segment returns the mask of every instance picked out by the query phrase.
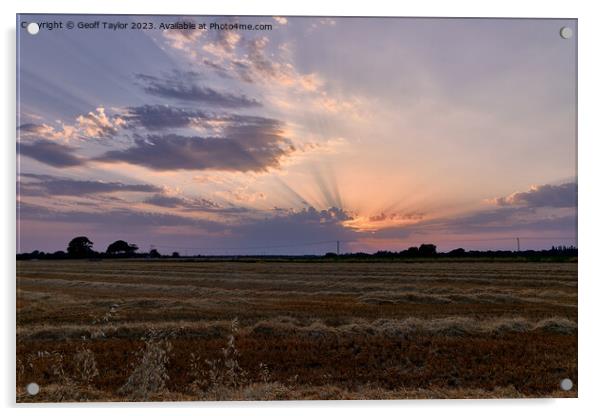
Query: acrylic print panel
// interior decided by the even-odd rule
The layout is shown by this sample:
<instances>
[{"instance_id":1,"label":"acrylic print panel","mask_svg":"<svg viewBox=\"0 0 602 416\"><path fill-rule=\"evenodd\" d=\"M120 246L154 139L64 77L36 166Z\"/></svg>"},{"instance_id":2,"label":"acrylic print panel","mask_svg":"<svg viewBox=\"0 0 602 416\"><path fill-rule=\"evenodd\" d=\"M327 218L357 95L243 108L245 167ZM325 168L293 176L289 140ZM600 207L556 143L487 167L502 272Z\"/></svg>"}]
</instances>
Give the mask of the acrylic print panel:
<instances>
[{"instance_id":1,"label":"acrylic print panel","mask_svg":"<svg viewBox=\"0 0 602 416\"><path fill-rule=\"evenodd\" d=\"M18 181L16 396L18 402L576 397L577 393L577 267L576 80L577 20L520 19L42 15L17 15L18 93L17 133Z\"/></svg>"}]
</instances>

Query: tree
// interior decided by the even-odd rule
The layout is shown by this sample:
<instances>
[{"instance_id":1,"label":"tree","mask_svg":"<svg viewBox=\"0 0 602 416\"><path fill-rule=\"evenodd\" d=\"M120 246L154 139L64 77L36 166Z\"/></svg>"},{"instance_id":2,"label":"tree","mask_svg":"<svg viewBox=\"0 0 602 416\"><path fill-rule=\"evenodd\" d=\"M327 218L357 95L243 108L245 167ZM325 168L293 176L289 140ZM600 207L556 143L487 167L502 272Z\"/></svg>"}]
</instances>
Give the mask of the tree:
<instances>
[{"instance_id":1,"label":"tree","mask_svg":"<svg viewBox=\"0 0 602 416\"><path fill-rule=\"evenodd\" d=\"M80 236L72 239L68 244L67 251L70 257L83 258L91 256L94 252L92 249L94 243L84 236Z\"/></svg>"},{"instance_id":2,"label":"tree","mask_svg":"<svg viewBox=\"0 0 602 416\"><path fill-rule=\"evenodd\" d=\"M176 251L172 253L172 258L179 258L180 256L179 252Z\"/></svg>"},{"instance_id":3,"label":"tree","mask_svg":"<svg viewBox=\"0 0 602 416\"><path fill-rule=\"evenodd\" d=\"M158 249L151 249L149 253L149 257L153 258L157 258L162 256L161 255L157 250Z\"/></svg>"},{"instance_id":4,"label":"tree","mask_svg":"<svg viewBox=\"0 0 602 416\"><path fill-rule=\"evenodd\" d=\"M419 255L419 250L417 247L411 246L413 247L409 247L406 252L409 257L414 257Z\"/></svg>"},{"instance_id":5,"label":"tree","mask_svg":"<svg viewBox=\"0 0 602 416\"><path fill-rule=\"evenodd\" d=\"M432 256L436 255L437 251L436 250L436 246L433 244L421 244L419 248L418 247L418 252L420 256Z\"/></svg>"},{"instance_id":6,"label":"tree","mask_svg":"<svg viewBox=\"0 0 602 416\"><path fill-rule=\"evenodd\" d=\"M466 253L465 249L461 248L457 248L452 250L448 253L450 256L464 256Z\"/></svg>"},{"instance_id":7,"label":"tree","mask_svg":"<svg viewBox=\"0 0 602 416\"><path fill-rule=\"evenodd\" d=\"M110 255L119 254L131 255L138 250L138 246L134 244L130 244L123 240L117 240L109 245L107 248L106 253Z\"/></svg>"}]
</instances>

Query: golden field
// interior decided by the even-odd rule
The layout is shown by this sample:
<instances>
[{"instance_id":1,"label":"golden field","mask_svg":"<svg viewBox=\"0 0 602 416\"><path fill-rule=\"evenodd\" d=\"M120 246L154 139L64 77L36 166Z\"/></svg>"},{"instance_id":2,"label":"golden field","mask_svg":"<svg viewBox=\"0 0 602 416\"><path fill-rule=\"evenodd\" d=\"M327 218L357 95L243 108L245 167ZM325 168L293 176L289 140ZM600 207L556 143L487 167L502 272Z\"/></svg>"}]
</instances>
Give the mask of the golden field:
<instances>
[{"instance_id":1,"label":"golden field","mask_svg":"<svg viewBox=\"0 0 602 416\"><path fill-rule=\"evenodd\" d=\"M463 398L510 397L577 397L577 263L428 261L422 262L266 261L208 261L183 259L17 261L17 401L101 401ZM29 396L24 387L34 381L42 388L37 396ZM558 383L566 377L574 381L574 389L564 392Z\"/></svg>"}]
</instances>

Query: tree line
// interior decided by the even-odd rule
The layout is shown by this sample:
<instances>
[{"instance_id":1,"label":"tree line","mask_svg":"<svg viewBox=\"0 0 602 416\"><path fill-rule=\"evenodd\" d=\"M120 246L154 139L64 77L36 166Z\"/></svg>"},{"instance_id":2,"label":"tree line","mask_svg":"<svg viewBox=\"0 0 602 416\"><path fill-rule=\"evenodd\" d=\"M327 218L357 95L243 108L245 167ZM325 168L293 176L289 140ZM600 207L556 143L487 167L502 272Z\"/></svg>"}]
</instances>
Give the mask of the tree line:
<instances>
[{"instance_id":1,"label":"tree line","mask_svg":"<svg viewBox=\"0 0 602 416\"><path fill-rule=\"evenodd\" d=\"M399 251L378 251L374 253L347 253L343 254L327 253L324 257L342 259L360 259L364 258L383 259L421 259L436 258L443 259L448 258L452 259L471 258L519 258L529 260L543 260L547 259L562 260L570 260L578 257L578 249L574 246L553 246L549 249L537 250L523 250L519 251L507 250L466 250L463 248L458 248L445 252L438 252L435 244L423 244L418 247L410 247L407 249Z\"/></svg>"},{"instance_id":2,"label":"tree line","mask_svg":"<svg viewBox=\"0 0 602 416\"><path fill-rule=\"evenodd\" d=\"M65 252L61 250L51 253L35 250L29 253L21 253L16 255L18 260L37 259L76 259L127 258L145 258L143 257L157 258L164 257L155 249L151 249L148 253L139 252L139 247L135 244L131 244L123 240L118 240L108 245L104 252L95 251L93 247L94 243L86 236L79 236L72 239L68 244ZM170 257L179 257L179 253L175 252Z\"/></svg>"},{"instance_id":3,"label":"tree line","mask_svg":"<svg viewBox=\"0 0 602 416\"><path fill-rule=\"evenodd\" d=\"M203 257L228 258L252 257L273 258L321 258L329 260L345 260L380 259L384 260L407 259L484 258L520 258L528 260L569 260L576 259L578 255L578 249L573 246L554 246L546 250L523 250L519 251L503 250L466 250L462 248L458 248L445 252L438 252L435 244L422 244L417 247L412 247L399 251L378 251L374 253L364 253L360 252L339 254L330 252L322 256L316 255L243 255L233 256L205 255L185 256L199 258ZM123 240L118 240L108 245L104 252L95 251L93 247L94 243L87 236L79 236L72 239L68 244L66 251L58 251L51 253L35 250L29 253L18 253L16 257L20 260L43 259L92 259L115 258L181 258L177 251L170 254L161 254L154 248L146 252L140 252L137 244L131 244Z\"/></svg>"}]
</instances>

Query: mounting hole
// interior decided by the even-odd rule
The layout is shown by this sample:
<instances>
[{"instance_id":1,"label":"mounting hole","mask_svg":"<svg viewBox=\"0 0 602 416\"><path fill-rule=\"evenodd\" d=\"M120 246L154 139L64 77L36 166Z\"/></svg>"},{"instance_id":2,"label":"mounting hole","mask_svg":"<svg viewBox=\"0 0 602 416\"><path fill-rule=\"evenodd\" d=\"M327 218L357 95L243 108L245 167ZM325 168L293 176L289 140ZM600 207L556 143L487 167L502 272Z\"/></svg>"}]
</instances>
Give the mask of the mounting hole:
<instances>
[{"instance_id":1,"label":"mounting hole","mask_svg":"<svg viewBox=\"0 0 602 416\"><path fill-rule=\"evenodd\" d=\"M27 29L28 33L32 35L36 35L39 32L40 28L38 24L34 22L32 22L27 25Z\"/></svg>"},{"instance_id":2,"label":"mounting hole","mask_svg":"<svg viewBox=\"0 0 602 416\"><path fill-rule=\"evenodd\" d=\"M33 396L38 394L40 390L40 388L38 384L34 382L27 384L26 389L28 394Z\"/></svg>"},{"instance_id":3,"label":"mounting hole","mask_svg":"<svg viewBox=\"0 0 602 416\"><path fill-rule=\"evenodd\" d=\"M567 26L560 28L560 36L564 39L570 39L573 35L573 30L569 27L565 27Z\"/></svg>"},{"instance_id":4,"label":"mounting hole","mask_svg":"<svg viewBox=\"0 0 602 416\"><path fill-rule=\"evenodd\" d=\"M561 389L565 391L568 391L572 389L573 387L573 383L571 379L567 378L566 378L562 380L561 379L560 385Z\"/></svg>"}]
</instances>

